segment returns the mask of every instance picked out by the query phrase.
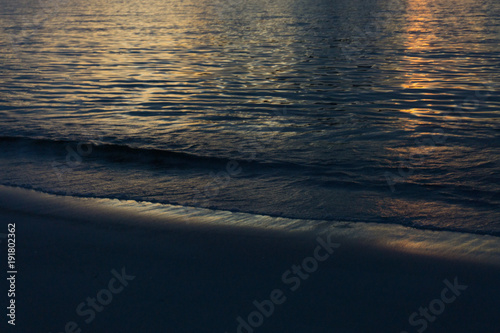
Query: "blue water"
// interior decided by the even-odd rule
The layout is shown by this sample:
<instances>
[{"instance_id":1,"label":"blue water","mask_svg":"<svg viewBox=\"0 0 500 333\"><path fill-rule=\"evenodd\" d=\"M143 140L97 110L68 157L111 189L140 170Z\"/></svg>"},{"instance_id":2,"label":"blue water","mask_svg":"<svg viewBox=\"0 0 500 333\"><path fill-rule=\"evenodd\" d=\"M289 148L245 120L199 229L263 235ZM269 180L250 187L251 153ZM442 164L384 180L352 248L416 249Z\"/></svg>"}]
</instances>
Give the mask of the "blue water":
<instances>
[{"instance_id":1,"label":"blue water","mask_svg":"<svg viewBox=\"0 0 500 333\"><path fill-rule=\"evenodd\" d=\"M359 221L401 224L424 228L453 230L500 235L500 92L500 3L495 0L357 0L277 0L162 1L0 0L0 184L33 188L52 193L157 202L305 219Z\"/></svg>"}]
</instances>

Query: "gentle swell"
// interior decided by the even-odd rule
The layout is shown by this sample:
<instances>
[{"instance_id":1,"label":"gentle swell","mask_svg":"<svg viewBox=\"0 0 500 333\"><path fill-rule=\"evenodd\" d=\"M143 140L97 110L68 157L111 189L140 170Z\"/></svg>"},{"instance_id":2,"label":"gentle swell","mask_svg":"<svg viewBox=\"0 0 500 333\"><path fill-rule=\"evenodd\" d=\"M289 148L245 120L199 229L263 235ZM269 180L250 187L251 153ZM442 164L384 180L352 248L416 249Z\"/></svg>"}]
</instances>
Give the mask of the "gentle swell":
<instances>
[{"instance_id":1,"label":"gentle swell","mask_svg":"<svg viewBox=\"0 0 500 333\"><path fill-rule=\"evenodd\" d=\"M135 147L121 144L105 143L84 140L80 141L72 140L62 140L42 138L33 138L9 136L0 136L0 145L9 145L10 151L19 149L21 147L27 148L34 152L47 151L54 153L60 152L61 156L67 155L70 159L78 155L83 158L98 159L102 159L109 162L130 163L139 163L143 165L164 166L173 166L189 168L212 168L210 167L222 168L226 167L228 163L233 162L249 165L261 168L275 168L280 167L287 168L291 167L298 168L301 166L290 163L267 162L268 163L242 159L233 159L221 157L209 156L204 156L183 152L152 148Z\"/></svg>"}]
</instances>

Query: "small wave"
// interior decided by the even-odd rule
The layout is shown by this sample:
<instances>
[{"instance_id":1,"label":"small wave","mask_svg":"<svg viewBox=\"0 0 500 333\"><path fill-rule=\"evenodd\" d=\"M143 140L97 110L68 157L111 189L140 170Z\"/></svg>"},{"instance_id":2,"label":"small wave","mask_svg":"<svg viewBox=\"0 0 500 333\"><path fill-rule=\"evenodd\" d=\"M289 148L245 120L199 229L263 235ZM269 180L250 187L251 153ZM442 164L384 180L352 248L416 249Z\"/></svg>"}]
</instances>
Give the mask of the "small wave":
<instances>
[{"instance_id":1,"label":"small wave","mask_svg":"<svg viewBox=\"0 0 500 333\"><path fill-rule=\"evenodd\" d=\"M128 199L161 203L200 206L209 208L302 219L333 221L338 220L359 221L408 226L418 229L453 231L500 236L495 210L498 197L488 187L478 188L458 188L453 184L442 185L418 184L410 180L398 185L398 193L391 194L384 179L373 176L371 170L365 178L349 171L349 165L339 167L290 164L279 162L253 161L223 157L203 156L180 151L145 147L136 147L122 143L107 143L91 140L69 140L7 136L0 136L1 160L5 172L0 179L0 184L36 189L44 192L89 197ZM245 170L234 177L220 176L232 163L233 168ZM67 160L79 154L83 157L77 164Z\"/></svg>"},{"instance_id":2,"label":"small wave","mask_svg":"<svg viewBox=\"0 0 500 333\"><path fill-rule=\"evenodd\" d=\"M223 167L232 161L242 163L257 165L262 164L263 167L277 167L280 163L260 163L256 161L241 159L233 159L221 157L209 156L203 156L189 153L163 149L136 147L124 144L103 143L92 140L65 140L41 138L35 138L8 136L0 136L0 144L5 144L10 145L10 150L19 148L20 146L26 148L32 147L39 152L41 147L54 152L63 151L74 153L93 159L105 159L112 162L129 163L138 163L152 165L204 168L213 167Z\"/></svg>"}]
</instances>

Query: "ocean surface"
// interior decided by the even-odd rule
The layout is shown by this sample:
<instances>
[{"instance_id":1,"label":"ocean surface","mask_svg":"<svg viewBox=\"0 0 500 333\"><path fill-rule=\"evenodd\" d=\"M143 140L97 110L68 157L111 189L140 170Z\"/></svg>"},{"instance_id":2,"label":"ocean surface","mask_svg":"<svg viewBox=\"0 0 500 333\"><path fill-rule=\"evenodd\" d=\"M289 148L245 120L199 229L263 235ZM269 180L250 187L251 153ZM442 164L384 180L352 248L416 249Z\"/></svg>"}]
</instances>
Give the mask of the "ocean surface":
<instances>
[{"instance_id":1,"label":"ocean surface","mask_svg":"<svg viewBox=\"0 0 500 333\"><path fill-rule=\"evenodd\" d=\"M0 184L65 195L133 200L315 221L320 225L332 221L369 222L500 236L500 2L496 0L61 0L0 0Z\"/></svg>"}]
</instances>

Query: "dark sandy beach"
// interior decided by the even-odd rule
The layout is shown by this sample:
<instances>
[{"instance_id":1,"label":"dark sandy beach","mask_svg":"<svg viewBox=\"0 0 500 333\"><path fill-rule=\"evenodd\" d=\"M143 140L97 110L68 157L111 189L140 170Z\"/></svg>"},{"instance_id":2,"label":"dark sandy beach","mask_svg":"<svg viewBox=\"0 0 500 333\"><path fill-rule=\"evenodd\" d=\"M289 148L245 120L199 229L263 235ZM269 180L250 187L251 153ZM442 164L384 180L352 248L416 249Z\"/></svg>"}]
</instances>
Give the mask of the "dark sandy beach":
<instances>
[{"instance_id":1,"label":"dark sandy beach","mask_svg":"<svg viewBox=\"0 0 500 333\"><path fill-rule=\"evenodd\" d=\"M109 207L79 199L50 196L31 191L2 188L1 230L7 230L7 224L15 222L17 275L16 280L16 324L8 327L6 332L240 332L416 332L494 332L500 329L498 322L500 269L498 265L427 255L419 255L331 235L318 236L308 232L288 233L233 227L217 227L169 220L169 216L161 216ZM413 327L408 318L422 308L424 312L413 315ZM24 203L18 199L24 195Z\"/></svg>"}]
</instances>

